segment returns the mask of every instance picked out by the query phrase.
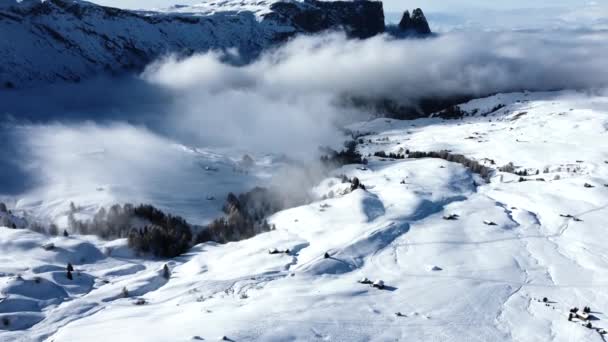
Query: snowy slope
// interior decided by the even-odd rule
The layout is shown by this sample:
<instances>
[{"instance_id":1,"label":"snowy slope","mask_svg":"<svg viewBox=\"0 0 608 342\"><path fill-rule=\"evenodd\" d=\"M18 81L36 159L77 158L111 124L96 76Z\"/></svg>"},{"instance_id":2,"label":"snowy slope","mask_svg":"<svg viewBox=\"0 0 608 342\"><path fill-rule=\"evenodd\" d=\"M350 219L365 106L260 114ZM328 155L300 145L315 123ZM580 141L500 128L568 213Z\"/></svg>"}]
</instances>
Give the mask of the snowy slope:
<instances>
[{"instance_id":1,"label":"snowy slope","mask_svg":"<svg viewBox=\"0 0 608 342\"><path fill-rule=\"evenodd\" d=\"M124 246L124 241L104 242L84 236L50 238L25 230L0 229L0 290L0 315L10 323L0 330L0 340L69 341L166 341L217 340L224 336L235 341L371 341L603 341L599 332L566 319L569 308L591 305L594 327L608 328L608 254L605 228L608 223L608 152L602 147L608 139L608 93L563 92L502 94L461 105L470 115L460 120L424 119L413 121L379 119L353 125L351 129L367 132L361 152L448 149L478 160L494 159L494 168L510 162L533 175L519 183L519 175L497 172L488 184L461 165L437 159L388 160L372 157L368 166L348 165L312 189L321 196L333 190L335 197L277 213L271 219L278 229L244 241L223 245L205 244L194 247L188 254L168 262L172 275L167 282L160 274L165 261L134 258ZM368 189L347 193L338 176L358 177ZM382 291L356 281L365 277L386 282ZM72 282L65 279L65 263L72 262L79 273ZM291 249L289 254L268 254L270 248ZM57 248L48 251L38 247L52 241ZM459 214L458 220L443 220L444 215ZM145 298L146 305L134 305L136 298ZM123 287L129 291L126 299L122 294ZM505 106L489 114L499 104Z\"/></svg>"},{"instance_id":2,"label":"snowy slope","mask_svg":"<svg viewBox=\"0 0 608 342\"><path fill-rule=\"evenodd\" d=\"M294 0L261 2L241 1L206 2L202 5L185 8L180 7L158 12L129 11L100 6L80 0L4 0L0 6L0 89L27 86L64 80L77 81L94 75L119 73L129 70L140 70L151 61L166 54L173 53L187 55L200 51L235 49L241 53L242 62L260 53L262 49L299 33L311 33L325 30L343 28L356 37L368 37L384 31L384 16L381 2L369 1L343 2L326 2L313 0L299 1Z\"/></svg>"},{"instance_id":3,"label":"snowy slope","mask_svg":"<svg viewBox=\"0 0 608 342\"><path fill-rule=\"evenodd\" d=\"M270 6L275 3L282 1L282 0L222 0L218 1L209 1L191 5L174 5L168 8L160 8L155 10L159 12L171 13L209 15L219 12L240 12L247 11L255 14L258 18L262 19L265 14L271 13Z\"/></svg>"}]
</instances>

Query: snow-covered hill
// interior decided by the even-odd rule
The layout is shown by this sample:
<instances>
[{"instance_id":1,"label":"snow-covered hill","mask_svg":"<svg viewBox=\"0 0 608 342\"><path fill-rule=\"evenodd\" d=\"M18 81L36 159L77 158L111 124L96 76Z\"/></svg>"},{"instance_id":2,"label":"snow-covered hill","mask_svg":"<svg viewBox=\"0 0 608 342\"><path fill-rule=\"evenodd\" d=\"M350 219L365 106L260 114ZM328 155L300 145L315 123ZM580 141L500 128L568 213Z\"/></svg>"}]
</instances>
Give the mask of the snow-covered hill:
<instances>
[{"instance_id":1,"label":"snow-covered hill","mask_svg":"<svg viewBox=\"0 0 608 342\"><path fill-rule=\"evenodd\" d=\"M496 171L487 183L462 165L439 159L393 159L369 157L369 165L346 165L312 189L318 196L333 194L330 198L277 213L271 219L278 229L244 241L225 245L201 244L187 254L169 261L134 257L122 240L105 242L86 236L49 237L25 230L0 228L0 339L4 341L134 341L232 340L237 341L396 341L603 341L599 328L608 328L608 255L604 230L608 223L608 153L604 147L608 135L608 92L502 93L459 106L468 115L455 121L435 118L406 121L378 119L353 125L349 128L362 134L359 149L362 153L451 150L495 169L513 162L512 170L526 176ZM567 321L570 308L590 306L592 330L583 326L580 320ZM341 175L359 178L367 190L345 191L349 186L340 182ZM382 290L357 282L363 278L385 281ZM69 261L75 266L74 280L67 280L64 268ZM163 278L163 264L167 263L171 273L170 279ZM268 254L273 249L289 249L289 253Z\"/></svg>"},{"instance_id":2,"label":"snow-covered hill","mask_svg":"<svg viewBox=\"0 0 608 342\"><path fill-rule=\"evenodd\" d=\"M99 74L114 74L130 70L140 70L153 60L165 54L173 53L187 55L200 51L235 49L242 55L235 62L245 61L259 54L262 49L299 33L313 33L331 29L343 29L354 37L369 37L384 31L384 15L381 1L345 1L329 2L313 0L251 1L228 1L206 2L200 6L176 7L159 12L122 10L97 5L79 0L3 0L0 7L0 89L26 86L63 80L76 81Z\"/></svg>"}]
</instances>

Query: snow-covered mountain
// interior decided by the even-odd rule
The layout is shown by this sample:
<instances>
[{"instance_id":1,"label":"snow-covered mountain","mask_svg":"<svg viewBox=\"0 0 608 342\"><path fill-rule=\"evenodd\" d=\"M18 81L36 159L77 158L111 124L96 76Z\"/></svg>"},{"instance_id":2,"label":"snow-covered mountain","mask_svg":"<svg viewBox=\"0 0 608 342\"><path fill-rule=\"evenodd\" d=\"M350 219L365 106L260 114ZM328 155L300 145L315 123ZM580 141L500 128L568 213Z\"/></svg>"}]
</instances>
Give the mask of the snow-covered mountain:
<instances>
[{"instance_id":1,"label":"snow-covered mountain","mask_svg":"<svg viewBox=\"0 0 608 342\"><path fill-rule=\"evenodd\" d=\"M262 49L299 33L314 33L330 29L343 29L353 37L366 38L385 31L382 2L375 1L269 0L265 1L243 0L228 0L204 3L196 6L176 6L166 10L152 11L131 11L105 7L79 0L5 0L0 3L0 84L4 89L61 80L78 81L93 75L119 73L125 70L139 70L156 58L168 53L187 54L214 49L236 49L241 53L241 62L259 54Z\"/></svg>"},{"instance_id":2,"label":"snow-covered mountain","mask_svg":"<svg viewBox=\"0 0 608 342\"><path fill-rule=\"evenodd\" d=\"M178 341L203 340L266 341L603 341L602 329L607 327L608 241L604 230L608 223L608 152L600 148L608 133L608 95L604 92L561 92L500 94L458 105L459 119L430 118L407 121L380 119L353 124L348 128L360 134L357 150L369 158L368 165L345 165L313 188L319 199L310 204L278 212L269 219L277 228L248 240L222 245L206 243L171 261L135 257L122 239L110 242L87 236L51 237L22 229L0 228L0 341ZM381 153L399 155L442 150L464 156L453 161L473 160L491 171L485 180L464 165L436 158L402 159L372 155ZM590 322L568 317L572 308L590 307ZM350 191L350 184L341 183L342 176L357 177L366 188ZM382 290L360 282L364 278L385 283ZM74 265L73 279L68 281L65 268L68 262ZM166 263L170 272L168 279L163 267ZM289 252L271 254L272 249Z\"/></svg>"}]
</instances>

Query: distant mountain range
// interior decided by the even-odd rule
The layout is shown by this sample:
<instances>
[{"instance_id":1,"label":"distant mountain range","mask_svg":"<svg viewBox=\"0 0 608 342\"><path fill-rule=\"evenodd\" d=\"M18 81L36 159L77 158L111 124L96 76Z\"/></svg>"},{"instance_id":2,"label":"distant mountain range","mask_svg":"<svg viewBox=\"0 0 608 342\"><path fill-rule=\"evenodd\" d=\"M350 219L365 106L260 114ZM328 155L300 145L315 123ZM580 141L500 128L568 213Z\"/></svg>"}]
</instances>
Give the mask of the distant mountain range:
<instances>
[{"instance_id":1,"label":"distant mountain range","mask_svg":"<svg viewBox=\"0 0 608 342\"><path fill-rule=\"evenodd\" d=\"M4 0L0 6L0 89L34 86L43 83L66 81L76 82L100 74L119 74L129 71L138 71L158 57L168 53L189 54L216 49L238 48L243 63L255 57L265 48L287 40L297 34L308 34L335 29L344 30L350 37L363 39L385 32L386 28L382 3L378 1L326 1L310 0L224 1L191 6L175 6L164 11L135 11L106 7L79 0ZM416 10L411 18L408 11L397 30L426 34L430 32L422 11Z\"/></svg>"}]
</instances>

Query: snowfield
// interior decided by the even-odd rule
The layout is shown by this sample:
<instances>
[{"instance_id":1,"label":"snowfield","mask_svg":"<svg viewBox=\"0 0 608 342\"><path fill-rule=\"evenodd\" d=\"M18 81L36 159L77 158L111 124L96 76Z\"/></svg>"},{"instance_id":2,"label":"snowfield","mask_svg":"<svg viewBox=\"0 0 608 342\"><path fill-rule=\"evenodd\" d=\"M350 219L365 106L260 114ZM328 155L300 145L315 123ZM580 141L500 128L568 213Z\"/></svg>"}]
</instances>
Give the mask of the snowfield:
<instances>
[{"instance_id":1,"label":"snowfield","mask_svg":"<svg viewBox=\"0 0 608 342\"><path fill-rule=\"evenodd\" d=\"M604 341L598 328L608 328L608 215L608 92L564 91L560 92L500 94L460 105L468 115L456 120L432 118L409 121L377 119L352 125L348 128L361 134L360 153L449 150L485 163L495 169L512 162L516 171L526 170L528 177L497 171L488 183L462 165L438 159L396 159L369 157L369 165L345 165L311 190L319 197L333 193L329 198L277 213L269 219L278 229L247 240L223 245L201 244L185 255L168 261L134 256L123 239L109 242L87 236L51 237L20 229L0 228L0 341L189 341L194 340L285 341ZM584 327L580 320L567 321L570 308L590 306L592 329ZM341 184L341 175L359 178L367 190L346 191L350 184ZM364 278L384 281L382 290L359 282ZM44 202L23 206L34 213L50 207ZM75 266L74 281L67 280L65 268L69 261ZM161 200L167 193L161 191L146 199ZM172 272L168 280L162 276L165 263ZM273 247L290 253L269 254ZM167 196L164 207L176 207ZM129 192L116 191L113 200ZM52 250L41 247L53 242Z\"/></svg>"}]
</instances>

